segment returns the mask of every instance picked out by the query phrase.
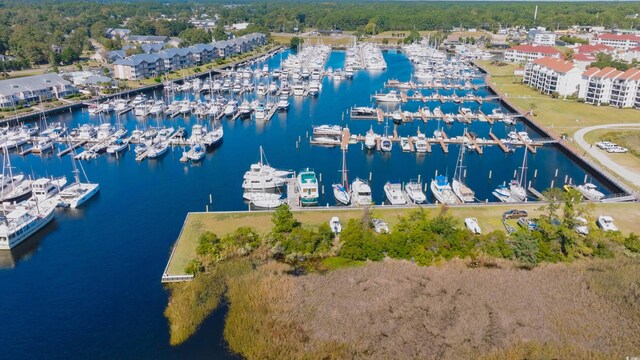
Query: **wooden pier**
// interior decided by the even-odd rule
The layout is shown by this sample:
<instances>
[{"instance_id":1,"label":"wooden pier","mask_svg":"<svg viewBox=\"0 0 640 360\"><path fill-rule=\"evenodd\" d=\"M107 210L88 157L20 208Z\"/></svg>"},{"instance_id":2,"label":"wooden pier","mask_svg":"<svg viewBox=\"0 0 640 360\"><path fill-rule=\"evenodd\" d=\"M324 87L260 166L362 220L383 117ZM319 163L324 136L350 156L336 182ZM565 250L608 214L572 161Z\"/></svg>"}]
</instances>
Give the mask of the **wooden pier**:
<instances>
[{"instance_id":1,"label":"wooden pier","mask_svg":"<svg viewBox=\"0 0 640 360\"><path fill-rule=\"evenodd\" d=\"M477 151L481 156L483 153L483 148L477 142L476 138L472 136L471 135L470 133L466 132L465 134L469 140L474 146L475 151Z\"/></svg>"},{"instance_id":2,"label":"wooden pier","mask_svg":"<svg viewBox=\"0 0 640 360\"><path fill-rule=\"evenodd\" d=\"M489 133L490 137L494 140L497 145L505 152L509 152L509 150L501 139L498 138L494 133L490 132Z\"/></svg>"},{"instance_id":3,"label":"wooden pier","mask_svg":"<svg viewBox=\"0 0 640 360\"><path fill-rule=\"evenodd\" d=\"M62 157L73 151L78 148L83 146L87 144L88 142L89 141L85 140L75 143L74 143L69 147L62 151L58 152L58 157Z\"/></svg>"}]
</instances>

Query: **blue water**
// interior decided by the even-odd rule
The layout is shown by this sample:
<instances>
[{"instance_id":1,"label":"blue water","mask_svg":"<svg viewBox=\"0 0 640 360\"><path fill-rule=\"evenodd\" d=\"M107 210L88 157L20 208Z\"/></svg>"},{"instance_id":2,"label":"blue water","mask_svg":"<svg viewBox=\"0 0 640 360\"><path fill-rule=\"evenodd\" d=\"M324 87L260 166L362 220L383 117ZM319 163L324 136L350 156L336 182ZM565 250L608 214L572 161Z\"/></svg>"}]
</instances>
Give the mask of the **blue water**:
<instances>
[{"instance_id":1,"label":"blue water","mask_svg":"<svg viewBox=\"0 0 640 360\"><path fill-rule=\"evenodd\" d=\"M242 175L258 157L258 147L263 145L269 161L275 167L297 170L309 166L322 174L326 195L320 197L320 205L333 204L329 185L337 179L341 161L340 149L309 146L306 136L312 126L326 123L348 125L353 133L364 134L372 125L377 133L384 133L384 125L370 120L343 121L343 115L349 107L370 105L370 94L382 90L386 79L409 80L413 68L404 55L390 52L384 54L389 70L377 74L358 72L353 80L335 84L329 79L324 80L322 92L317 98L292 98L290 112L277 114L270 122L260 125L248 120L222 121L225 132L223 143L208 154L202 164L186 165L178 162L182 149L177 149L161 159L136 163L132 151L117 159L104 155L83 164L89 179L100 183L101 193L80 210L57 210L56 220L43 231L11 252L0 252L0 323L0 358L230 358L222 337L224 309L219 310L208 319L198 333L185 344L175 348L170 347L167 321L163 315L168 295L159 282L172 245L178 235L187 211L204 211L210 193L213 197L213 210L241 210L247 207L242 198ZM397 144L390 154L367 152L358 145L352 145L347 154L349 176L368 178L371 172L374 201L383 202L382 187L386 181L408 181L421 175L422 181L431 179L435 172L453 174L458 148L452 145L447 156L436 145L429 155L403 153ZM480 199L494 201L490 193L498 184L510 180L522 161L523 148L506 155L496 146L484 148L484 155L467 154L467 183ZM581 184L586 172L553 146L546 146L528 157L528 176L538 190L546 189L554 178L557 187L567 176ZM71 176L71 158L52 155L21 157L15 154L11 156L14 167L27 174ZM53 117L53 121L65 121L70 126L97 120L85 111L78 110ZM418 128L429 135L438 127L437 122L416 122L398 127L400 135L415 134ZM130 113L121 119L129 129L155 124L158 120L139 121ZM343 67L344 52L333 52L327 64L335 69ZM443 127L449 136L462 135L465 124L456 123ZM191 127L197 119L178 117L163 123ZM489 124L473 123L468 129L488 138ZM511 130L500 123L491 130L501 138ZM487 101L481 108L486 114L501 104ZM457 105L442 105L443 112L454 111ZM280 56L268 60L271 67L278 65ZM410 103L405 106L411 110L422 104ZM489 95L486 90L478 90L479 95ZM300 137L302 141L298 150L295 143ZM604 191L608 188L593 179ZM116 117L110 116L108 120L115 123ZM526 128L520 123L517 130Z\"/></svg>"}]
</instances>

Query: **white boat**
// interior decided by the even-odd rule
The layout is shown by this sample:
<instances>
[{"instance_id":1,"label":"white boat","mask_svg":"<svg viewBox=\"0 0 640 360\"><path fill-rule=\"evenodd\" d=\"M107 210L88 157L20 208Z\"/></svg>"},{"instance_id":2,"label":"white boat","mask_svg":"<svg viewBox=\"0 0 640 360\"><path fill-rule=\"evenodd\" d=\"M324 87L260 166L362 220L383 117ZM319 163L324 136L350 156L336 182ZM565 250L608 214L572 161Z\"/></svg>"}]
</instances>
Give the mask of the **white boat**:
<instances>
[{"instance_id":1,"label":"white boat","mask_svg":"<svg viewBox=\"0 0 640 360\"><path fill-rule=\"evenodd\" d=\"M406 137L401 137L400 143L402 151L405 152L410 152L411 150L411 148L409 144L409 139Z\"/></svg>"},{"instance_id":2,"label":"white boat","mask_svg":"<svg viewBox=\"0 0 640 360\"><path fill-rule=\"evenodd\" d=\"M467 186L464 181L465 171L464 158L465 146L461 145L459 155L457 160L456 169L453 177L452 184L452 189L455 194L462 203L475 202L475 195L474 191Z\"/></svg>"},{"instance_id":3,"label":"white boat","mask_svg":"<svg viewBox=\"0 0 640 360\"><path fill-rule=\"evenodd\" d=\"M66 185L67 181L66 177L63 176L58 178L41 178L36 180L31 183L32 191L32 198L34 198L40 202L52 198L61 191L62 188Z\"/></svg>"},{"instance_id":4,"label":"white boat","mask_svg":"<svg viewBox=\"0 0 640 360\"><path fill-rule=\"evenodd\" d=\"M333 233L338 234L340 234L342 229L341 223L338 217L336 216L335 216L331 218L329 222L329 225Z\"/></svg>"},{"instance_id":5,"label":"white boat","mask_svg":"<svg viewBox=\"0 0 640 360\"><path fill-rule=\"evenodd\" d=\"M301 205L317 205L318 201L318 183L316 175L314 171L308 168L304 168L297 174L295 186L300 198Z\"/></svg>"},{"instance_id":6,"label":"white boat","mask_svg":"<svg viewBox=\"0 0 640 360\"><path fill-rule=\"evenodd\" d=\"M346 151L342 149L342 160L341 179L341 183L332 184L333 194L336 201L344 205L348 205L351 200L351 196L349 192L348 185L347 171L346 164Z\"/></svg>"},{"instance_id":7,"label":"white boat","mask_svg":"<svg viewBox=\"0 0 640 360\"><path fill-rule=\"evenodd\" d=\"M266 120L267 114L265 107L261 104L255 109L254 114L255 120L260 122Z\"/></svg>"},{"instance_id":8,"label":"white boat","mask_svg":"<svg viewBox=\"0 0 640 360\"><path fill-rule=\"evenodd\" d=\"M527 149L525 148L524 152L523 163L521 167L521 171L518 179L511 180L508 186L502 185L498 186L492 194L502 202L523 202L527 200L527 191L524 187L524 184L526 184L526 168Z\"/></svg>"},{"instance_id":9,"label":"white boat","mask_svg":"<svg viewBox=\"0 0 640 360\"><path fill-rule=\"evenodd\" d=\"M415 149L417 153L426 153L428 149L428 145L426 136L422 133L419 133L415 139Z\"/></svg>"},{"instance_id":10,"label":"white boat","mask_svg":"<svg viewBox=\"0 0 640 360\"><path fill-rule=\"evenodd\" d=\"M285 95L281 95L277 104L278 109L281 110L285 110L289 108L290 104L288 98L289 97Z\"/></svg>"},{"instance_id":11,"label":"white boat","mask_svg":"<svg viewBox=\"0 0 640 360\"><path fill-rule=\"evenodd\" d=\"M422 190L422 184L418 182L411 181L405 185L405 191L410 199L412 201L417 204L421 204L426 202L426 196Z\"/></svg>"},{"instance_id":12,"label":"white boat","mask_svg":"<svg viewBox=\"0 0 640 360\"><path fill-rule=\"evenodd\" d=\"M320 135L341 136L343 132L343 128L337 125L321 125L319 126L314 126L312 130L314 135Z\"/></svg>"},{"instance_id":13,"label":"white boat","mask_svg":"<svg viewBox=\"0 0 640 360\"><path fill-rule=\"evenodd\" d=\"M202 160L206 154L206 148L204 145L200 144L195 144L188 151L183 154L188 160L197 162L198 161Z\"/></svg>"},{"instance_id":14,"label":"white boat","mask_svg":"<svg viewBox=\"0 0 640 360\"><path fill-rule=\"evenodd\" d=\"M611 216L601 215L603 216L599 216L596 222L599 227L604 231L618 231L618 229L614 222L613 218Z\"/></svg>"},{"instance_id":15,"label":"white boat","mask_svg":"<svg viewBox=\"0 0 640 360\"><path fill-rule=\"evenodd\" d=\"M106 151L108 154L115 155L127 149L128 148L129 140L125 139L125 140L117 138L110 143L107 148Z\"/></svg>"},{"instance_id":16,"label":"white boat","mask_svg":"<svg viewBox=\"0 0 640 360\"><path fill-rule=\"evenodd\" d=\"M365 147L370 150L376 147L376 134L374 133L372 128L366 133L365 138Z\"/></svg>"},{"instance_id":17,"label":"white boat","mask_svg":"<svg viewBox=\"0 0 640 360\"><path fill-rule=\"evenodd\" d=\"M74 176L75 182L63 189L58 195L60 202L71 208L77 208L83 204L96 194L99 190L99 184L89 182L85 172L80 163L80 167L85 178L86 182L80 182L80 171L76 165L75 160L72 160Z\"/></svg>"},{"instance_id":18,"label":"white boat","mask_svg":"<svg viewBox=\"0 0 640 360\"><path fill-rule=\"evenodd\" d=\"M481 229L476 218L465 218L464 222L467 229L474 233L475 234L481 234Z\"/></svg>"},{"instance_id":19,"label":"white boat","mask_svg":"<svg viewBox=\"0 0 640 360\"><path fill-rule=\"evenodd\" d=\"M223 138L224 134L223 126L219 125L217 126L213 125L215 126L213 130L205 134L203 138L202 139L202 143L208 147L211 147L221 142Z\"/></svg>"},{"instance_id":20,"label":"white boat","mask_svg":"<svg viewBox=\"0 0 640 360\"><path fill-rule=\"evenodd\" d=\"M148 148L147 157L151 159L155 159L159 158L165 154L166 154L169 148L168 143L169 142L164 141L160 141L158 142L153 144Z\"/></svg>"},{"instance_id":21,"label":"white boat","mask_svg":"<svg viewBox=\"0 0 640 360\"><path fill-rule=\"evenodd\" d=\"M402 101L402 99L400 95L397 91L393 90L392 89L389 93L383 94L377 94L372 97L378 102L383 102L398 103Z\"/></svg>"},{"instance_id":22,"label":"white boat","mask_svg":"<svg viewBox=\"0 0 640 360\"><path fill-rule=\"evenodd\" d=\"M52 150L54 147L54 141L52 138L48 137L43 137L45 138L40 138L34 145L32 149L32 152L37 153L44 153L45 151Z\"/></svg>"},{"instance_id":23,"label":"white boat","mask_svg":"<svg viewBox=\"0 0 640 360\"><path fill-rule=\"evenodd\" d=\"M263 200L277 200L282 198L282 194L278 193L266 192L244 192L243 195L243 199L250 201L262 199Z\"/></svg>"},{"instance_id":24,"label":"white boat","mask_svg":"<svg viewBox=\"0 0 640 360\"><path fill-rule=\"evenodd\" d=\"M246 194L250 194L250 199L249 200L252 205L259 208L268 209L273 209L283 205L285 201L280 194L259 192L252 193L244 193Z\"/></svg>"},{"instance_id":25,"label":"white boat","mask_svg":"<svg viewBox=\"0 0 640 360\"><path fill-rule=\"evenodd\" d=\"M392 149L392 145L393 145L390 139L386 136L382 136L380 140L380 147L381 151L386 152L390 152Z\"/></svg>"},{"instance_id":26,"label":"white boat","mask_svg":"<svg viewBox=\"0 0 640 360\"><path fill-rule=\"evenodd\" d=\"M357 178L352 182L351 189L351 199L354 204L358 206L368 206L372 204L372 200L371 189L369 185L363 180Z\"/></svg>"},{"instance_id":27,"label":"white boat","mask_svg":"<svg viewBox=\"0 0 640 360\"><path fill-rule=\"evenodd\" d=\"M587 183L580 185L576 186L576 189L588 200L595 201L599 201L603 199L605 195L601 192L597 190L597 186L591 183Z\"/></svg>"},{"instance_id":28,"label":"white boat","mask_svg":"<svg viewBox=\"0 0 640 360\"><path fill-rule=\"evenodd\" d=\"M406 205L407 201L402 190L402 185L399 183L393 183L387 182L383 187L385 194L388 201L391 205Z\"/></svg>"},{"instance_id":29,"label":"white boat","mask_svg":"<svg viewBox=\"0 0 640 360\"><path fill-rule=\"evenodd\" d=\"M1 216L3 221L0 221L0 250L9 250L21 243L53 220L56 203L51 201L41 203L27 204L15 207L9 210L3 207Z\"/></svg>"},{"instance_id":30,"label":"white boat","mask_svg":"<svg viewBox=\"0 0 640 360\"><path fill-rule=\"evenodd\" d=\"M452 189L446 176L438 175L431 181L430 188L432 193L439 203L443 204L454 204L459 203L459 200L454 193Z\"/></svg>"}]
</instances>

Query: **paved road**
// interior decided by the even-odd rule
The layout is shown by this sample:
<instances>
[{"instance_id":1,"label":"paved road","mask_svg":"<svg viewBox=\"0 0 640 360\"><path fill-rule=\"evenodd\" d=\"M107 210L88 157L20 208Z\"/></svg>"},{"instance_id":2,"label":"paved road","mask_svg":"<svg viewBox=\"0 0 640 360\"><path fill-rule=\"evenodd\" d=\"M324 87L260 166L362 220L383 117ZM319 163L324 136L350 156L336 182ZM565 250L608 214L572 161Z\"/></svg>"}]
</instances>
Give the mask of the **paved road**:
<instances>
[{"instance_id":1,"label":"paved road","mask_svg":"<svg viewBox=\"0 0 640 360\"><path fill-rule=\"evenodd\" d=\"M593 130L614 128L615 129L640 129L640 124L635 123L623 123L621 124L613 124L594 126L583 128L577 131L574 135L574 141L578 144L594 158L621 177L639 187L640 187L640 173L628 169L612 160L605 152L596 147L593 147L584 140L584 135Z\"/></svg>"}]
</instances>

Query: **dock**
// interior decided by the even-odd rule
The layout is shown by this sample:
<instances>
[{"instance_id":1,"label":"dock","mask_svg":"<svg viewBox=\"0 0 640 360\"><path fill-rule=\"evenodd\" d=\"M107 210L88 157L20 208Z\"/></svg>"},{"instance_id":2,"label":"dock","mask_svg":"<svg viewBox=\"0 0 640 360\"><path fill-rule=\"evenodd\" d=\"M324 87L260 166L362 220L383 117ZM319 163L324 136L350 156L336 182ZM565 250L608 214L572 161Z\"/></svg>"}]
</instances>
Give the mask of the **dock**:
<instances>
[{"instance_id":1,"label":"dock","mask_svg":"<svg viewBox=\"0 0 640 360\"><path fill-rule=\"evenodd\" d=\"M348 127L344 127L346 128L343 128L343 132L341 138L341 149L343 150L347 150L348 148L349 143L351 135L350 136L350 131Z\"/></svg>"},{"instance_id":2,"label":"dock","mask_svg":"<svg viewBox=\"0 0 640 360\"><path fill-rule=\"evenodd\" d=\"M481 156L483 153L483 148L477 142L476 138L472 136L471 135L470 133L466 132L466 135L469 140L474 146L475 151L477 151Z\"/></svg>"},{"instance_id":3,"label":"dock","mask_svg":"<svg viewBox=\"0 0 640 360\"><path fill-rule=\"evenodd\" d=\"M83 146L87 144L88 142L89 141L85 140L73 144L64 150L63 150L57 153L58 157L62 157L73 151L78 148Z\"/></svg>"},{"instance_id":4,"label":"dock","mask_svg":"<svg viewBox=\"0 0 640 360\"><path fill-rule=\"evenodd\" d=\"M509 150L501 139L498 138L493 132L489 132L490 137L491 137L498 146L505 152L509 152Z\"/></svg>"},{"instance_id":5,"label":"dock","mask_svg":"<svg viewBox=\"0 0 640 360\"><path fill-rule=\"evenodd\" d=\"M526 141L521 137L519 133L517 133L518 140L522 142L529 152L536 154L536 148L530 145L530 143Z\"/></svg>"}]
</instances>

